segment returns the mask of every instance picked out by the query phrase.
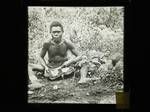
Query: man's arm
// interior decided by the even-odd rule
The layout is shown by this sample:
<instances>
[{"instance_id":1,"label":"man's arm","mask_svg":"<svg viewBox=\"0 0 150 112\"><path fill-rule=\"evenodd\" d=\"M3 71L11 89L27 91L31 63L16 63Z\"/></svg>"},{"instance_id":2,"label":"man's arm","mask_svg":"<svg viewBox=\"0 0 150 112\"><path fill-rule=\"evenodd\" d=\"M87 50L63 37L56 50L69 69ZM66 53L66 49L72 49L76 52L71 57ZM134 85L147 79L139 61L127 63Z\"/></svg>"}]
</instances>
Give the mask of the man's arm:
<instances>
[{"instance_id":1,"label":"man's arm","mask_svg":"<svg viewBox=\"0 0 150 112\"><path fill-rule=\"evenodd\" d=\"M67 46L68 48L71 52L73 54L77 57L78 55L79 57L79 54L75 48L74 44L72 42L68 41L66 41Z\"/></svg>"},{"instance_id":2,"label":"man's arm","mask_svg":"<svg viewBox=\"0 0 150 112\"><path fill-rule=\"evenodd\" d=\"M68 49L68 50L72 51L70 52L76 56L74 59L71 59L67 61L62 65L64 66L69 66L69 65L78 61L81 60L82 56L80 55L79 54L75 48L75 47L71 42L67 41L66 42Z\"/></svg>"},{"instance_id":3,"label":"man's arm","mask_svg":"<svg viewBox=\"0 0 150 112\"><path fill-rule=\"evenodd\" d=\"M46 54L47 50L47 43L44 43L44 44L39 57L39 60L43 67L44 65L45 69L47 67L46 62L44 58Z\"/></svg>"}]
</instances>

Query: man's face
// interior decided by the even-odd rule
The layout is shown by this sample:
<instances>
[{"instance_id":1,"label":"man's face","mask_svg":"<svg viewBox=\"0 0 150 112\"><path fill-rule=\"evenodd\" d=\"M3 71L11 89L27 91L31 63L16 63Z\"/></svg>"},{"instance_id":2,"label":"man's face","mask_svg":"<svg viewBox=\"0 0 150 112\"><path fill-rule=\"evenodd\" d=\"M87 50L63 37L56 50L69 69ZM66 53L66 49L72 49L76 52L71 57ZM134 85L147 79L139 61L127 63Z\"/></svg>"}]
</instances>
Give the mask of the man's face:
<instances>
[{"instance_id":1,"label":"man's face","mask_svg":"<svg viewBox=\"0 0 150 112\"><path fill-rule=\"evenodd\" d=\"M53 26L51 30L51 35L53 39L56 43L59 43L61 40L63 32L60 26Z\"/></svg>"}]
</instances>

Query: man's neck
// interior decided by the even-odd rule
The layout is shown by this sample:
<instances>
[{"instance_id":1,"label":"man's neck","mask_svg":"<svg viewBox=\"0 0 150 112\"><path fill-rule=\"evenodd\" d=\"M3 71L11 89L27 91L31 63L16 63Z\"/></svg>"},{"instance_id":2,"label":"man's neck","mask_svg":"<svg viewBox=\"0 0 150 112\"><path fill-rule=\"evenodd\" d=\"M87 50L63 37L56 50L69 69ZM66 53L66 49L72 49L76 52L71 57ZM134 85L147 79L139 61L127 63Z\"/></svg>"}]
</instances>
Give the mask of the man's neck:
<instances>
[{"instance_id":1,"label":"man's neck","mask_svg":"<svg viewBox=\"0 0 150 112\"><path fill-rule=\"evenodd\" d=\"M52 39L52 41L54 44L58 44L58 45L62 42L62 38L59 42L54 41L54 39Z\"/></svg>"}]
</instances>

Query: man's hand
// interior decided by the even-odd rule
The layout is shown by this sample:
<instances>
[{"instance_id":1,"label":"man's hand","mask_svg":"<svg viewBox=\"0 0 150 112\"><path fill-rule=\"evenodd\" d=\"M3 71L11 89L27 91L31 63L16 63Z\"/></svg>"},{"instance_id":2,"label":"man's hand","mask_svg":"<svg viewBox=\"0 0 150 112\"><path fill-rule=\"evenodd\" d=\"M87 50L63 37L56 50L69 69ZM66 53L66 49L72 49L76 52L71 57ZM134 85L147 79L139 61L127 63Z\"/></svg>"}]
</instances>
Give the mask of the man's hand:
<instances>
[{"instance_id":1,"label":"man's hand","mask_svg":"<svg viewBox=\"0 0 150 112\"><path fill-rule=\"evenodd\" d=\"M63 68L67 67L68 63L64 62L61 66L61 68Z\"/></svg>"}]
</instances>

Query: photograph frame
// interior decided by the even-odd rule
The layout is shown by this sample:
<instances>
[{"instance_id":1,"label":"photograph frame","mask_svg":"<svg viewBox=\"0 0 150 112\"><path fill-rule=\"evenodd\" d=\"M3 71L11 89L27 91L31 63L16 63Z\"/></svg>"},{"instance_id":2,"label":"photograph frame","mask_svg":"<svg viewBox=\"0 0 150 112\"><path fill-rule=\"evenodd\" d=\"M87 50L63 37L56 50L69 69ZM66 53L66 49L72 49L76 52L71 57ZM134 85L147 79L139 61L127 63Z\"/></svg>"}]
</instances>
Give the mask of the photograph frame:
<instances>
[{"instance_id":1,"label":"photograph frame","mask_svg":"<svg viewBox=\"0 0 150 112\"><path fill-rule=\"evenodd\" d=\"M25 21L25 25L24 29L26 36L24 37L28 37L27 32L28 32L27 29L28 26L27 25L28 21L27 20L28 15L27 14L27 7L30 6L64 6L68 7L73 6L91 6L95 7L102 6L124 6L125 8L124 17L125 15L124 28L125 29L124 36L124 52L129 48L126 48L125 44L128 36L130 36L129 31L130 33L131 26L130 28L131 20L131 15L129 11L131 10L131 5L129 1L124 2L124 1L119 0L116 2L110 2L112 1L104 2L97 1L95 2L91 1L87 2L74 2L68 3L68 1L50 1L44 0L46 1L29 1L24 3L23 6L24 18L23 21ZM130 80L128 75L128 71L126 71L127 61L128 60L124 59L124 64L126 64L125 68L124 79L124 91L125 93L122 98L120 98L121 100L125 98L126 99L128 100L124 101L126 100L122 101L125 102L120 104L113 105L115 104L98 105L91 105L92 109L93 107L96 112L96 109L104 109L109 108L110 110L113 109L120 109L118 108L125 109L129 109L130 85ZM47 110L51 109L54 110L59 107L68 108L69 106L70 105L74 108L80 108L82 110L88 110L88 105L85 104L81 106L82 105L76 105L72 104L67 105L62 104L56 105L58 104L52 104L56 106L52 107L49 107L49 104L28 104L27 102L27 106L29 110L32 109L37 109L42 110L44 107ZM119 105L124 105L124 103L127 105L122 107ZM125 57L127 57L126 52L124 53L125 55ZM27 77L26 77L27 79L29 78ZM28 50L27 48L26 51ZM119 99L118 101L120 101ZM76 111L78 111L77 109ZM27 97L26 98L27 100Z\"/></svg>"}]
</instances>

